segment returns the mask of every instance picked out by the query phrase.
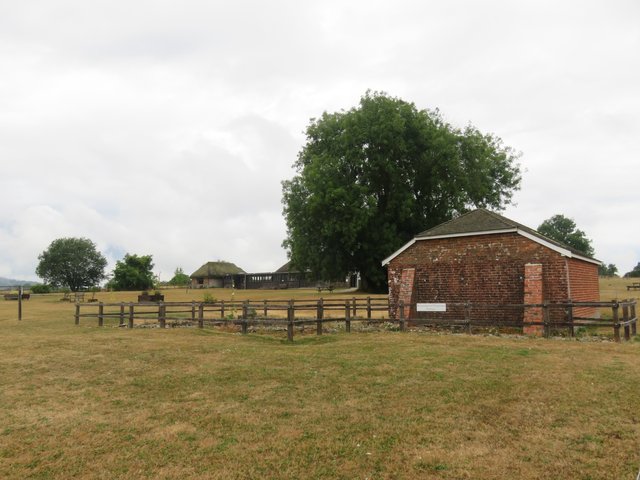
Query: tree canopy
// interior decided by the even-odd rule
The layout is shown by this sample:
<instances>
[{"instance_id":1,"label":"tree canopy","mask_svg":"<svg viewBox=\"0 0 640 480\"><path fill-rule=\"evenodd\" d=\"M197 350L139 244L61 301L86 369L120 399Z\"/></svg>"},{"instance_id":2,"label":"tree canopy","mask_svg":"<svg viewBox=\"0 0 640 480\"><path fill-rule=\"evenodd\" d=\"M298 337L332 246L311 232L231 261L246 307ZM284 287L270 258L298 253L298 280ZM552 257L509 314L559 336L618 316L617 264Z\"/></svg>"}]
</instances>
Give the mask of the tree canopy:
<instances>
[{"instance_id":1,"label":"tree canopy","mask_svg":"<svg viewBox=\"0 0 640 480\"><path fill-rule=\"evenodd\" d=\"M45 251L38 256L39 262L35 273L48 284L57 287L67 287L73 292L96 285L105 277L106 258L98 251L95 244L90 239L69 237L54 240Z\"/></svg>"},{"instance_id":2,"label":"tree canopy","mask_svg":"<svg viewBox=\"0 0 640 480\"><path fill-rule=\"evenodd\" d=\"M616 276L618 273L618 269L616 265L611 263L609 264L604 264L600 266L599 267L599 275L602 276L611 276L609 277Z\"/></svg>"},{"instance_id":3,"label":"tree canopy","mask_svg":"<svg viewBox=\"0 0 640 480\"><path fill-rule=\"evenodd\" d=\"M576 223L572 219L560 214L556 214L543 222L537 229L538 232L552 239L562 243L590 257L594 257L594 251L590 239L586 236L585 232L577 228Z\"/></svg>"},{"instance_id":4,"label":"tree canopy","mask_svg":"<svg viewBox=\"0 0 640 480\"><path fill-rule=\"evenodd\" d=\"M438 111L418 110L414 104L376 92L367 92L361 99L359 105L347 111L325 113L318 119L312 119L306 131L306 142L294 164L296 175L283 183L283 204L288 236L283 243L294 265L302 271L309 269L320 279L341 279L351 272L359 272L365 289L374 291L386 289L386 274L380 262L418 233L473 208L482 207L500 209L509 203L520 182L519 157L496 136L482 133L471 125L461 130L446 123Z\"/></svg>"},{"instance_id":5,"label":"tree canopy","mask_svg":"<svg viewBox=\"0 0 640 480\"><path fill-rule=\"evenodd\" d=\"M152 270L154 266L151 255L147 255L125 254L123 260L117 262L113 273L113 277L109 283L109 287L115 290L147 290L154 287L154 276Z\"/></svg>"},{"instance_id":6,"label":"tree canopy","mask_svg":"<svg viewBox=\"0 0 640 480\"><path fill-rule=\"evenodd\" d=\"M183 286L189 284L191 280L189 276L185 274L181 267L177 267L172 278L169 282L170 285L179 286Z\"/></svg>"},{"instance_id":7,"label":"tree canopy","mask_svg":"<svg viewBox=\"0 0 640 480\"><path fill-rule=\"evenodd\" d=\"M640 277L640 261L632 270L626 273L625 273L624 277L627 278L635 278Z\"/></svg>"}]
</instances>

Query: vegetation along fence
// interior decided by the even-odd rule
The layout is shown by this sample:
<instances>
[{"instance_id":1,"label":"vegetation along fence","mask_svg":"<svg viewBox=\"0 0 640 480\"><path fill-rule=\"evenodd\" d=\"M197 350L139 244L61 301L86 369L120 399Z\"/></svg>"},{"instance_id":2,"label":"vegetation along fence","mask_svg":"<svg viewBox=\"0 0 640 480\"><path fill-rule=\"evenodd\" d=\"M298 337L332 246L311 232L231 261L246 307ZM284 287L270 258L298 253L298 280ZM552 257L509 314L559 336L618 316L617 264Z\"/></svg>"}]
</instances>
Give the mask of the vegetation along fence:
<instances>
[{"instance_id":1,"label":"vegetation along fence","mask_svg":"<svg viewBox=\"0 0 640 480\"><path fill-rule=\"evenodd\" d=\"M227 302L107 303L75 304L75 323L79 326L81 317L97 319L99 327L108 322L123 327L150 325L166 328L167 324L171 326L196 325L200 328L207 326L237 326L243 334L248 333L249 327L273 327L286 329L288 341L293 341L295 328L304 329L305 325L315 325L317 335L323 335L323 324L333 322L344 323L345 332L350 332L352 321L369 324L392 322L402 331L410 327L428 327L445 328L463 331L471 334L474 330L501 329L513 329L519 332L531 333L547 337L559 334L566 334L573 337L578 329L613 329L613 339L621 341L621 330L626 340L637 333L636 300L629 300L605 302L579 302L499 305L471 303L427 304L405 304L401 302L392 310L397 312L396 319L387 317L390 307L387 299L355 298L348 299L291 300L287 301L274 300ZM436 305L440 307L435 311L420 309L425 305Z\"/></svg>"}]
</instances>

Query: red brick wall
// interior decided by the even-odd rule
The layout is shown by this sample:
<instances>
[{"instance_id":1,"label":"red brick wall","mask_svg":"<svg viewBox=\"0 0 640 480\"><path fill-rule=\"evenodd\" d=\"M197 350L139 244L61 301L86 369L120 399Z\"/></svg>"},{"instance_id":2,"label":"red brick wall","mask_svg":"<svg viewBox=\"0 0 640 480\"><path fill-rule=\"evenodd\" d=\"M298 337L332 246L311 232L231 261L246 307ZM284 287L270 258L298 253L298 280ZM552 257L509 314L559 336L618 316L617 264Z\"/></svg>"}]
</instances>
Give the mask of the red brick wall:
<instances>
[{"instance_id":1,"label":"red brick wall","mask_svg":"<svg viewBox=\"0 0 640 480\"><path fill-rule=\"evenodd\" d=\"M594 264L573 258L567 260L569 269L570 287L570 296L573 301L600 301L598 273L598 266ZM597 313L597 310L592 308L576 308L574 311L574 316L591 317Z\"/></svg>"},{"instance_id":2,"label":"red brick wall","mask_svg":"<svg viewBox=\"0 0 640 480\"><path fill-rule=\"evenodd\" d=\"M415 268L410 268L402 270L399 294L399 301L401 301L405 304L404 311L404 318L409 319L411 316L412 305L414 302Z\"/></svg>"},{"instance_id":3,"label":"red brick wall","mask_svg":"<svg viewBox=\"0 0 640 480\"><path fill-rule=\"evenodd\" d=\"M440 303L463 302L499 304L524 304L524 265L528 263L539 263L543 265L543 299L554 302L565 301L569 298L567 264L566 259L554 251L515 233L497 234L429 240L420 240L392 260L388 266L389 295L392 306L398 300L402 269L416 268L414 301ZM484 317L489 321L514 320L522 321L522 311L501 309L482 312L473 310L474 320L479 320L477 316ZM436 314L443 318L463 318L463 309L451 309L445 314Z\"/></svg>"},{"instance_id":4,"label":"red brick wall","mask_svg":"<svg viewBox=\"0 0 640 480\"><path fill-rule=\"evenodd\" d=\"M543 303L543 265L539 264L526 264L524 267L525 271L524 288L524 304L539 304ZM523 334L542 336L544 328L542 325L526 325L529 323L539 323L543 322L543 308L535 307L525 309L523 319L524 325Z\"/></svg>"}]
</instances>

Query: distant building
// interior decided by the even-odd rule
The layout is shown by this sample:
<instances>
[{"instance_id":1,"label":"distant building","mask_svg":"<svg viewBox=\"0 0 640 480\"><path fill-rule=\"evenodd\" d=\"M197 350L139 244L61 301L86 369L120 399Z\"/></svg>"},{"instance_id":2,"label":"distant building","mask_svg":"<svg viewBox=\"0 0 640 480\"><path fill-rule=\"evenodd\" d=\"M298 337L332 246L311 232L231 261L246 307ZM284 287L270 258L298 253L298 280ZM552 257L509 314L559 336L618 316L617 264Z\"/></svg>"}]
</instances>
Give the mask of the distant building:
<instances>
[{"instance_id":1,"label":"distant building","mask_svg":"<svg viewBox=\"0 0 640 480\"><path fill-rule=\"evenodd\" d=\"M288 262L274 272L248 273L230 262L219 261L206 263L190 276L192 288L224 288L251 289L275 289L298 288L308 288L315 287L317 283L304 273L291 268L290 262Z\"/></svg>"},{"instance_id":2,"label":"distant building","mask_svg":"<svg viewBox=\"0 0 640 480\"><path fill-rule=\"evenodd\" d=\"M243 275L246 273L241 268L230 262L222 261L207 262L192 274L190 275L192 288L219 288L232 287L234 282L234 275Z\"/></svg>"},{"instance_id":3,"label":"distant building","mask_svg":"<svg viewBox=\"0 0 640 480\"><path fill-rule=\"evenodd\" d=\"M392 307L392 314L396 315L399 299L408 304L424 303L457 304L466 302L496 306L538 304L542 302L599 301L598 267L602 263L569 247L546 237L534 230L488 210L478 209L421 233L382 262L388 267L389 300ZM490 310L479 314L495 320L506 319L527 322L527 310L506 308ZM464 311L449 308L445 313L435 314L404 310L414 318L432 318L437 315L443 318L464 318ZM589 314L589 309L582 309L584 314Z\"/></svg>"}]
</instances>

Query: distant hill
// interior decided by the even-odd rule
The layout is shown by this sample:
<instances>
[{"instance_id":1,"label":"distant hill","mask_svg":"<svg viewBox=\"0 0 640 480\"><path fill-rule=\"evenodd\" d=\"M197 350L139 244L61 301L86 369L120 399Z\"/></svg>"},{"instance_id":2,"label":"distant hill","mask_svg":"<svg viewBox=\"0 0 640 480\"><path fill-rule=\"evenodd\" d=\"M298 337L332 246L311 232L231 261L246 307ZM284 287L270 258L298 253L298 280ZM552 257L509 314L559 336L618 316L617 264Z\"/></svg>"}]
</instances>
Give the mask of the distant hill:
<instances>
[{"instance_id":1,"label":"distant hill","mask_svg":"<svg viewBox=\"0 0 640 480\"><path fill-rule=\"evenodd\" d=\"M25 286L30 286L38 284L36 283L38 282L23 281L10 279L2 277L0 277L0 288L3 287Z\"/></svg>"}]
</instances>

